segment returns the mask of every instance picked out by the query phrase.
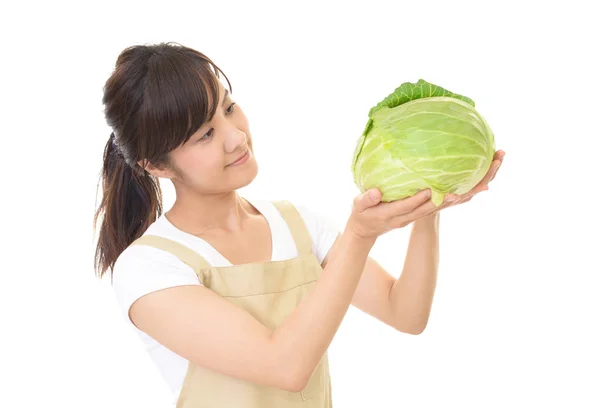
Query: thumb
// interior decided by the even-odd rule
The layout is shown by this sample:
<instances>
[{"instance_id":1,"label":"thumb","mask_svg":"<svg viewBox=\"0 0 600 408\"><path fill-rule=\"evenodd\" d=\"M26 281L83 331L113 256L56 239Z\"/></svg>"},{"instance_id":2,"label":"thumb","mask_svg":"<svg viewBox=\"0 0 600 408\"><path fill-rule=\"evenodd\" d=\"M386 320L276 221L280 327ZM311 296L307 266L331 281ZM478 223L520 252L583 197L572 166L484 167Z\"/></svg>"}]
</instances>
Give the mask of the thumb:
<instances>
[{"instance_id":1,"label":"thumb","mask_svg":"<svg viewBox=\"0 0 600 408\"><path fill-rule=\"evenodd\" d=\"M373 188L368 190L364 193L358 196L355 200L355 207L358 212L361 212L369 208L378 204L381 200L382 194L377 188Z\"/></svg>"}]
</instances>

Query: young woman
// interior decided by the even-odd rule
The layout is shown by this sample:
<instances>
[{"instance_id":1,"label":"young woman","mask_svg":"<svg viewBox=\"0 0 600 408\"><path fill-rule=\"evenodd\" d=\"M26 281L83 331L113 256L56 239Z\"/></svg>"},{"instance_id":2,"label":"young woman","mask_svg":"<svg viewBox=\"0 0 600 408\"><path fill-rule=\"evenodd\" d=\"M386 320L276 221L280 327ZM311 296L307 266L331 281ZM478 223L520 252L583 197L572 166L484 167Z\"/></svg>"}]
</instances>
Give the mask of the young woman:
<instances>
[{"instance_id":1,"label":"young woman","mask_svg":"<svg viewBox=\"0 0 600 408\"><path fill-rule=\"evenodd\" d=\"M113 287L125 318L139 335L172 390L177 408L216 407L332 407L327 350L350 304L404 333L419 334L426 326L433 297L437 271L439 210L468 200L486 188L503 159L500 150L484 180L468 194L450 197L441 207L434 207L428 189L404 200L380 204L381 193L375 189L357 197L342 234L309 209L283 201L273 202L240 197L236 190L249 184L258 174L249 123L240 106L233 101L228 78L206 55L177 43L127 47L118 57L114 71L104 87L105 116L113 131L105 147L102 177L103 197L94 219L95 229L102 214L95 263L100 278L110 269ZM411 224L413 228L402 279L396 280L367 255L380 234ZM172 181L176 194L175 204L163 215L158 177ZM227 79L229 90L221 84L219 72Z\"/></svg>"}]
</instances>

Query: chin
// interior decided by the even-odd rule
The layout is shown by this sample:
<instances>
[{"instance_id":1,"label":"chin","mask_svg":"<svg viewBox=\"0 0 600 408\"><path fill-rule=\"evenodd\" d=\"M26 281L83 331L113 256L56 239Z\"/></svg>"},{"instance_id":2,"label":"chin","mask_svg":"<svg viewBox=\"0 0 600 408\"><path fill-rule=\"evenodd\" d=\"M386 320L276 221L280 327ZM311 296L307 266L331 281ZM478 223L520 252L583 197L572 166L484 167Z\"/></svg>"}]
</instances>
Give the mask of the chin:
<instances>
[{"instance_id":1,"label":"chin","mask_svg":"<svg viewBox=\"0 0 600 408\"><path fill-rule=\"evenodd\" d=\"M258 166L253 157L252 160L246 163L246 168L244 172L241 172L235 180L236 184L235 189L243 188L251 183L256 177L258 173Z\"/></svg>"}]
</instances>

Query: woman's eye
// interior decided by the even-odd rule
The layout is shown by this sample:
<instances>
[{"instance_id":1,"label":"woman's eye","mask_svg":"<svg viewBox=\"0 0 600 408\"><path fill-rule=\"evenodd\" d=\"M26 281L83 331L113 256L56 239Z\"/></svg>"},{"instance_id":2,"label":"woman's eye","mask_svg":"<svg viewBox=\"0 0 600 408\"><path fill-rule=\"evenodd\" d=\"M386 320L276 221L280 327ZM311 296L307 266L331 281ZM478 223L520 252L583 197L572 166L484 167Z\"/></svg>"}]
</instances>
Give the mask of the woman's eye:
<instances>
[{"instance_id":1,"label":"woman's eye","mask_svg":"<svg viewBox=\"0 0 600 408\"><path fill-rule=\"evenodd\" d=\"M235 109L234 110L234 105L237 103L233 102L229 107L227 110L227 113L232 113Z\"/></svg>"},{"instance_id":2,"label":"woman's eye","mask_svg":"<svg viewBox=\"0 0 600 408\"><path fill-rule=\"evenodd\" d=\"M199 139L197 140L201 141L209 139L212 135L213 131L213 129L210 129L206 134Z\"/></svg>"},{"instance_id":3,"label":"woman's eye","mask_svg":"<svg viewBox=\"0 0 600 408\"><path fill-rule=\"evenodd\" d=\"M198 141L204 141L209 139L213 134L213 129L210 129L205 135L198 139ZM233 102L228 108L226 111L227 114L232 114L235 110L234 106L236 105L236 102Z\"/></svg>"}]
</instances>

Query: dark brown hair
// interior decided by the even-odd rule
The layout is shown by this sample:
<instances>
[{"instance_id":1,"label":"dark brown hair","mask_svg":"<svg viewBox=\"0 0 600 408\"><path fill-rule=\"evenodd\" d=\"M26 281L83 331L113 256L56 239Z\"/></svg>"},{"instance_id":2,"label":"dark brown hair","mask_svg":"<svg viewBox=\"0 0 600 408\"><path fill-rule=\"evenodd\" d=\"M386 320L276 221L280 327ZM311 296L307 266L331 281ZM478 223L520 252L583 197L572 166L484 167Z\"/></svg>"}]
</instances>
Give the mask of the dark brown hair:
<instances>
[{"instance_id":1,"label":"dark brown hair","mask_svg":"<svg viewBox=\"0 0 600 408\"><path fill-rule=\"evenodd\" d=\"M99 184L102 183L102 200L94 215L94 232L101 214L102 218L94 260L95 273L101 278L110 267L112 273L115 262L121 253L151 225L162 213L162 196L159 180L138 165L138 161L149 162L157 167L175 169L170 159L169 152L185 143L203 124L212 119L218 106L219 83L219 72L226 78L231 92L231 85L226 75L204 54L176 43L170 42L151 45L137 45L126 48L119 55L113 72L105 83L103 99L105 118L112 131L104 149L102 169Z\"/></svg>"}]
</instances>

